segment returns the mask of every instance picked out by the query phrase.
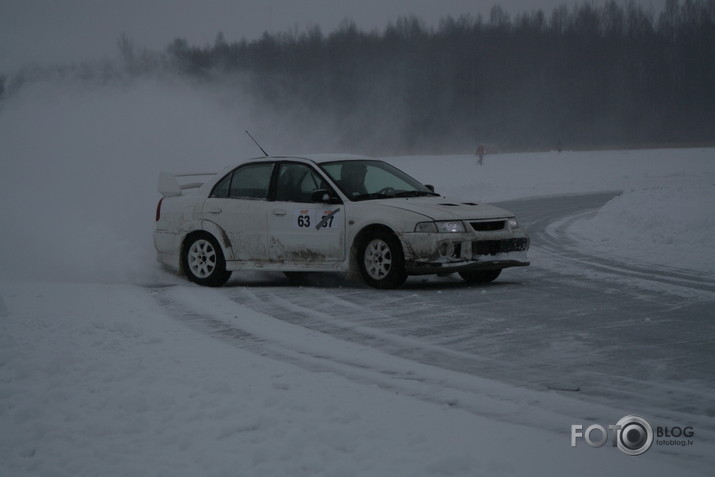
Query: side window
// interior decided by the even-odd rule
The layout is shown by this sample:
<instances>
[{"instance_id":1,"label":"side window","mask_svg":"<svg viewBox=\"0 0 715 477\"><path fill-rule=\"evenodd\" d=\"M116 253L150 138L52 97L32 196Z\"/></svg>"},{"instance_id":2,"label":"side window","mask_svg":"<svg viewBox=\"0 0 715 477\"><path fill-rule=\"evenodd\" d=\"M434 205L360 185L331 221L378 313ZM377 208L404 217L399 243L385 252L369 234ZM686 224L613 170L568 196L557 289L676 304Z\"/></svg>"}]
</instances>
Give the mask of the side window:
<instances>
[{"instance_id":1,"label":"side window","mask_svg":"<svg viewBox=\"0 0 715 477\"><path fill-rule=\"evenodd\" d=\"M321 177L311 168L303 164L297 164L285 163L280 165L276 194L276 200L281 201L287 201L307 203L311 201L311 194L317 189L323 188L327 187Z\"/></svg>"},{"instance_id":2,"label":"side window","mask_svg":"<svg viewBox=\"0 0 715 477\"><path fill-rule=\"evenodd\" d=\"M236 198L267 199L273 167L273 163L264 163L260 164L253 164L240 167L233 171L229 191L229 198Z\"/></svg>"}]
</instances>

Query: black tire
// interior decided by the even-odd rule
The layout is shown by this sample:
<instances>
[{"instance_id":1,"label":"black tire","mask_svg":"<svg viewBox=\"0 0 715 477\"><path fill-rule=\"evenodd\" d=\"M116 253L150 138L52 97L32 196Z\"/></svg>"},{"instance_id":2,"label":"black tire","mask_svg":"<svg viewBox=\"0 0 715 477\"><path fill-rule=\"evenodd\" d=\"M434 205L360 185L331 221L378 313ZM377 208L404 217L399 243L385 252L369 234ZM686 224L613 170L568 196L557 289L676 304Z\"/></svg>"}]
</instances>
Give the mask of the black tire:
<instances>
[{"instance_id":1,"label":"black tire","mask_svg":"<svg viewBox=\"0 0 715 477\"><path fill-rule=\"evenodd\" d=\"M207 233L196 233L187 238L182 255L183 269L189 280L200 285L212 287L219 287L224 285L231 276L231 272L226 270L226 263L222 249L214 237Z\"/></svg>"},{"instance_id":2,"label":"black tire","mask_svg":"<svg viewBox=\"0 0 715 477\"><path fill-rule=\"evenodd\" d=\"M488 283L493 281L501 274L501 269L497 269L495 270L483 270L467 271L459 272L459 274L466 282L471 283Z\"/></svg>"},{"instance_id":3,"label":"black tire","mask_svg":"<svg viewBox=\"0 0 715 477\"><path fill-rule=\"evenodd\" d=\"M380 289L390 289L397 288L405 282L407 275L405 268L403 251L399 240L390 232L386 230L380 230L369 234L360 244L357 254L360 272L365 283L372 287Z\"/></svg>"}]
</instances>

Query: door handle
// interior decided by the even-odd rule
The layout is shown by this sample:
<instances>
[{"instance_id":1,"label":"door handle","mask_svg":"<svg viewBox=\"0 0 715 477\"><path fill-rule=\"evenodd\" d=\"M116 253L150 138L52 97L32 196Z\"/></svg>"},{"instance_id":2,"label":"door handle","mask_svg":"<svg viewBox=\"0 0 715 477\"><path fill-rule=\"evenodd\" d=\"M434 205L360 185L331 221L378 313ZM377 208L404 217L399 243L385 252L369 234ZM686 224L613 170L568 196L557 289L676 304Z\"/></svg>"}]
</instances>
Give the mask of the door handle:
<instances>
[{"instance_id":1,"label":"door handle","mask_svg":"<svg viewBox=\"0 0 715 477\"><path fill-rule=\"evenodd\" d=\"M216 214L220 214L222 211L222 209L218 207L208 207L207 209L206 207L206 212L209 213Z\"/></svg>"},{"instance_id":2,"label":"door handle","mask_svg":"<svg viewBox=\"0 0 715 477\"><path fill-rule=\"evenodd\" d=\"M279 216L283 216L287 214L287 211L284 209L273 209L272 211L273 215Z\"/></svg>"}]
</instances>

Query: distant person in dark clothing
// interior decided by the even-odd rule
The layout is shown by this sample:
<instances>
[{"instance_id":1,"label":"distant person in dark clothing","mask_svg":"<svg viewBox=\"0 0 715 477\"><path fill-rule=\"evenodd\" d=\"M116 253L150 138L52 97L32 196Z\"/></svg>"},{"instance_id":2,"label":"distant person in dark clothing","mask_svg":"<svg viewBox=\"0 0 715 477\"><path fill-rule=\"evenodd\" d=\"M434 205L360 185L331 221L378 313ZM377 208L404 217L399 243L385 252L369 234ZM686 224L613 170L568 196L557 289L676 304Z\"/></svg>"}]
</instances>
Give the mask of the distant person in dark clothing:
<instances>
[{"instance_id":1,"label":"distant person in dark clothing","mask_svg":"<svg viewBox=\"0 0 715 477\"><path fill-rule=\"evenodd\" d=\"M486 153L486 149L484 145L485 144L479 144L479 145L476 150L476 153L475 153L478 157L479 158L478 163L479 165L483 165L483 160Z\"/></svg>"}]
</instances>

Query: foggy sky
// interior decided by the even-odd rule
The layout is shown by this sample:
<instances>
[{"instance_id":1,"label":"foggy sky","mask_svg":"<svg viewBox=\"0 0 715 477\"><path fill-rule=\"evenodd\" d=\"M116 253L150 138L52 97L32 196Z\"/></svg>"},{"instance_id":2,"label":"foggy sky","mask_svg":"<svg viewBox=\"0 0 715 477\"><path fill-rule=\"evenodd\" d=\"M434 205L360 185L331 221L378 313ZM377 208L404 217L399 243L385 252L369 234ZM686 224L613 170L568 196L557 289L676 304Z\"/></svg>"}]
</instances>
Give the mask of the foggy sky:
<instances>
[{"instance_id":1,"label":"foggy sky","mask_svg":"<svg viewBox=\"0 0 715 477\"><path fill-rule=\"evenodd\" d=\"M549 15L555 6L583 3L587 0L276 0L0 0L0 74L10 74L26 64L55 64L116 57L118 38L124 33L138 46L159 51L179 36L196 45L213 44L218 32L222 32L228 42L257 38L264 32L272 33L296 28L301 31L308 27L317 25L326 33L336 28L344 18L351 18L362 30L383 29L387 23L403 16L413 14L424 20L427 25L436 27L440 18L468 13L473 15L482 14L486 19L493 4L499 3L511 15L540 9ZM655 0L639 0L643 5L660 8L662 2Z\"/></svg>"}]
</instances>

